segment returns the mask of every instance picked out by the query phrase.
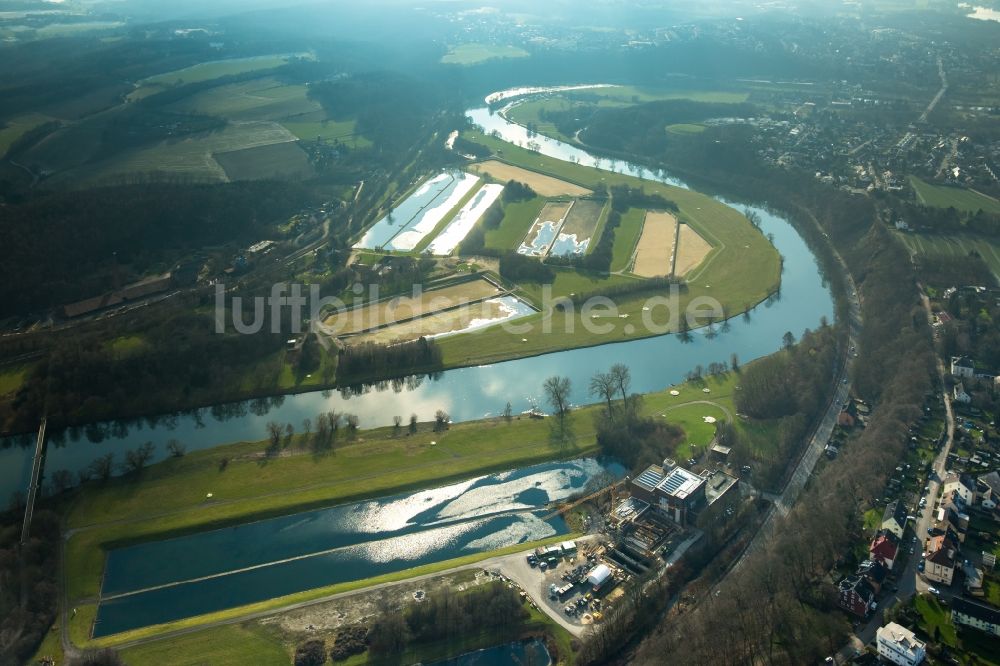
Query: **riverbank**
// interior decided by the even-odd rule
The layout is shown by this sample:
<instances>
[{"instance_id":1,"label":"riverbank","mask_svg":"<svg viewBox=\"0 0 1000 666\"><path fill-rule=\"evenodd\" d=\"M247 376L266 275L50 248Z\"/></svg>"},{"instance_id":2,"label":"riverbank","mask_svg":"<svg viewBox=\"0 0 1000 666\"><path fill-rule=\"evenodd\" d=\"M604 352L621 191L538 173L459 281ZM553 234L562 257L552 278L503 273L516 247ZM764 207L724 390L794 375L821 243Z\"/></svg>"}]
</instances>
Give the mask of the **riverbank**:
<instances>
[{"instance_id":1,"label":"riverbank","mask_svg":"<svg viewBox=\"0 0 1000 666\"><path fill-rule=\"evenodd\" d=\"M600 406L594 405L573 410L568 416L565 437L555 437L551 419L497 418L453 425L446 431L434 432L432 424L422 424L413 435L405 427L359 430L352 440L321 454L311 451L299 435L277 457L264 457L265 442L245 442L201 451L153 465L136 477L113 478L106 484L91 483L76 496L67 510L65 558L67 607L79 609L70 626L75 642L88 641L109 548L161 539L359 499L367 499L545 461L565 459L598 453L593 420ZM685 451L707 445L715 431L705 425L704 416L733 414L732 394L739 375L733 373L678 387L676 397L666 390L644 396L644 411L681 426L688 434ZM278 608L288 601L274 601L268 608ZM399 581L408 575L389 574Z\"/></svg>"}]
</instances>

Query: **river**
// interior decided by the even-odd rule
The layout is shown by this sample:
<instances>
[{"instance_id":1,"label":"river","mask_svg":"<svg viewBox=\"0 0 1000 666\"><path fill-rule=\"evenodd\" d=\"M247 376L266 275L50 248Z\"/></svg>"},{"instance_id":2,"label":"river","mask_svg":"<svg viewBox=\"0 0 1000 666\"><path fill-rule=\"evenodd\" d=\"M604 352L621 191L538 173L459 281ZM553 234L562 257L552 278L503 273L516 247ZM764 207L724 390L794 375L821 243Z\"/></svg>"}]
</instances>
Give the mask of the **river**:
<instances>
[{"instance_id":1,"label":"river","mask_svg":"<svg viewBox=\"0 0 1000 666\"><path fill-rule=\"evenodd\" d=\"M94 636L101 636L274 598L305 590L382 575L428 564L568 533L567 525L560 516L545 516L544 506L584 490L590 480L606 472L619 479L626 471L619 465L589 458L563 462L544 463L511 471L483 476L436 488L262 520L232 527L111 550L108 555Z\"/></svg>"},{"instance_id":2,"label":"river","mask_svg":"<svg viewBox=\"0 0 1000 666\"><path fill-rule=\"evenodd\" d=\"M433 379L412 379L371 388L359 395L346 391L319 391L205 409L132 425L93 429L110 431L88 439L84 431L51 436L45 466L49 474L62 468L74 472L84 469L96 458L110 451L121 464L126 450L151 441L156 447L156 460L165 458L167 441L178 438L190 452L237 441L265 439L265 424L271 420L300 426L303 420L333 409L358 415L362 428L391 425L393 417L415 414L422 420L430 420L439 408L447 412L455 423L499 414L509 400L516 413L543 403L542 382L556 373L571 378L571 402L578 405L593 402L587 388L592 374L619 362L631 367L633 391L650 393L681 381L693 366L728 360L733 352L744 362L778 351L785 331L800 335L804 329L817 327L822 316L832 321L834 313L831 293L808 246L787 220L769 211L719 199L740 209L749 208L759 214L763 232L770 235L784 260L780 296L757 306L746 319L740 315L710 335L704 330L694 331L688 343L672 335L552 353L541 356L442 372ZM526 130L484 107L467 111L473 121L513 143L535 142L541 154L682 187L684 183L666 174L619 160L614 162L592 155L584 150L547 137L528 135ZM0 450L0 498L25 489L30 472L31 450L15 446Z\"/></svg>"}]
</instances>

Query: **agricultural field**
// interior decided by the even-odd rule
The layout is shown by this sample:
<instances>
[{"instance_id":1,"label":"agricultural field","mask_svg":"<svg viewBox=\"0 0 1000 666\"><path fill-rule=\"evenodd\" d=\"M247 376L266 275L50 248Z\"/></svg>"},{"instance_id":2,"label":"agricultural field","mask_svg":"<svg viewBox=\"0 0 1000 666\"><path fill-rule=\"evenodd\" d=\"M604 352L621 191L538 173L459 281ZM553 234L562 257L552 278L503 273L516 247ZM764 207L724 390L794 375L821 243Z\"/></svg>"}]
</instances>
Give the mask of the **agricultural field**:
<instances>
[{"instance_id":1,"label":"agricultural field","mask_svg":"<svg viewBox=\"0 0 1000 666\"><path fill-rule=\"evenodd\" d=\"M30 113L23 115L17 116L3 123L0 123L0 157L6 154L11 145L20 137L31 130L47 122L54 120L53 118L39 113Z\"/></svg>"},{"instance_id":2,"label":"agricultural field","mask_svg":"<svg viewBox=\"0 0 1000 666\"><path fill-rule=\"evenodd\" d=\"M675 249L675 242L677 231L677 219L669 213L651 211L646 213L640 238L635 253L635 258L632 270L634 274L644 277L667 276L671 274Z\"/></svg>"},{"instance_id":3,"label":"agricultural field","mask_svg":"<svg viewBox=\"0 0 1000 666\"><path fill-rule=\"evenodd\" d=\"M471 166L470 170L476 173L487 175L503 183L507 183L512 180L526 184L539 195L543 197L570 196L585 196L591 194L590 190L574 184L519 167L495 160L488 160Z\"/></svg>"},{"instance_id":4,"label":"agricultural field","mask_svg":"<svg viewBox=\"0 0 1000 666\"><path fill-rule=\"evenodd\" d=\"M582 255L586 252L599 224L606 202L583 199L578 199L571 208L553 244L549 254L556 256Z\"/></svg>"},{"instance_id":5,"label":"agricultural field","mask_svg":"<svg viewBox=\"0 0 1000 666\"><path fill-rule=\"evenodd\" d=\"M418 339L422 337L440 337L461 332L467 332L506 321L511 321L531 314L535 311L524 302L513 296L501 296L475 302L445 311L436 311L420 318L350 337L343 340L346 344L351 345L369 342L387 344Z\"/></svg>"},{"instance_id":6,"label":"agricultural field","mask_svg":"<svg viewBox=\"0 0 1000 666\"><path fill-rule=\"evenodd\" d=\"M557 236L566 216L574 202L549 202L544 207L525 237L518 249L518 254L541 257L546 255Z\"/></svg>"},{"instance_id":7,"label":"agricultural field","mask_svg":"<svg viewBox=\"0 0 1000 666\"><path fill-rule=\"evenodd\" d=\"M487 211L497 200L503 192L504 186L497 184L486 184L467 201L443 230L439 232L426 248L426 252L435 255L447 256L452 253Z\"/></svg>"},{"instance_id":8,"label":"agricultural field","mask_svg":"<svg viewBox=\"0 0 1000 666\"><path fill-rule=\"evenodd\" d=\"M296 142L285 142L231 151L216 153L212 155L224 170L229 180L290 179L312 177L313 170L306 153Z\"/></svg>"},{"instance_id":9,"label":"agricultural field","mask_svg":"<svg viewBox=\"0 0 1000 666\"><path fill-rule=\"evenodd\" d=\"M987 239L969 235L958 235L948 236L897 232L896 237L903 242L911 253L933 256L953 257L957 260L968 256L973 250L978 253L1000 282L1000 245Z\"/></svg>"},{"instance_id":10,"label":"agricultural field","mask_svg":"<svg viewBox=\"0 0 1000 666\"><path fill-rule=\"evenodd\" d=\"M296 141L295 137L278 123L263 121L245 121L230 124L221 130L194 135L178 140L162 141L151 145L125 151L108 159L68 170L56 176L51 180L96 183L135 173L155 173L178 174L213 181L227 181L229 177L224 169L212 155L273 144Z\"/></svg>"},{"instance_id":11,"label":"agricultural field","mask_svg":"<svg viewBox=\"0 0 1000 666\"><path fill-rule=\"evenodd\" d=\"M332 328L337 335L346 335L366 330L373 327L421 316L456 306L497 296L501 291L494 285L486 280L476 279L440 289L423 292L416 296L403 296L339 313L327 318L323 325Z\"/></svg>"},{"instance_id":12,"label":"agricultural field","mask_svg":"<svg viewBox=\"0 0 1000 666\"><path fill-rule=\"evenodd\" d=\"M192 95L170 105L169 109L176 112L217 116L235 120L280 120L317 112L322 113L321 104L307 98L307 87L303 85L286 85L271 76L258 79L218 86Z\"/></svg>"},{"instance_id":13,"label":"agricultural field","mask_svg":"<svg viewBox=\"0 0 1000 666\"><path fill-rule=\"evenodd\" d=\"M703 239L691 226L683 223L679 225L678 242L674 264L674 275L683 277L695 268L700 265L712 250L712 246Z\"/></svg>"},{"instance_id":14,"label":"agricultural field","mask_svg":"<svg viewBox=\"0 0 1000 666\"><path fill-rule=\"evenodd\" d=\"M682 135L698 134L705 130L705 126L700 124L686 123L670 124L666 128L667 133Z\"/></svg>"},{"instance_id":15,"label":"agricultural field","mask_svg":"<svg viewBox=\"0 0 1000 666\"><path fill-rule=\"evenodd\" d=\"M928 206L943 208L952 207L960 211L975 212L981 209L991 213L1000 214L1000 201L972 190L958 187L932 185L916 177L911 176L909 180L919 202Z\"/></svg>"},{"instance_id":16,"label":"agricultural field","mask_svg":"<svg viewBox=\"0 0 1000 666\"><path fill-rule=\"evenodd\" d=\"M273 69L285 65L292 57L305 58L312 57L307 53L288 53L271 55L229 59L207 62L149 77L140 81L135 91L129 95L130 99L141 98L173 86L215 79L226 76L261 70Z\"/></svg>"},{"instance_id":17,"label":"agricultural field","mask_svg":"<svg viewBox=\"0 0 1000 666\"><path fill-rule=\"evenodd\" d=\"M510 250L516 248L527 233L539 215L545 203L544 199L539 196L529 200L509 203L504 207L504 217L497 229L491 229L486 232L485 239L485 247L496 250Z\"/></svg>"},{"instance_id":18,"label":"agricultural field","mask_svg":"<svg viewBox=\"0 0 1000 666\"><path fill-rule=\"evenodd\" d=\"M316 121L284 121L280 123L301 140L310 141L320 140L324 142L339 142L350 148L363 148L371 145L371 141L356 132L356 120L349 120L337 121L328 119Z\"/></svg>"},{"instance_id":19,"label":"agricultural field","mask_svg":"<svg viewBox=\"0 0 1000 666\"><path fill-rule=\"evenodd\" d=\"M492 45L477 43L470 43L451 47L448 52L441 59L441 64L472 65L495 59L529 57L529 53L523 49L512 46Z\"/></svg>"},{"instance_id":20,"label":"agricultural field","mask_svg":"<svg viewBox=\"0 0 1000 666\"><path fill-rule=\"evenodd\" d=\"M626 271L630 266L633 253L637 245L646 211L638 208L630 208L621 217L621 222L615 230L611 268L612 272Z\"/></svg>"}]
</instances>

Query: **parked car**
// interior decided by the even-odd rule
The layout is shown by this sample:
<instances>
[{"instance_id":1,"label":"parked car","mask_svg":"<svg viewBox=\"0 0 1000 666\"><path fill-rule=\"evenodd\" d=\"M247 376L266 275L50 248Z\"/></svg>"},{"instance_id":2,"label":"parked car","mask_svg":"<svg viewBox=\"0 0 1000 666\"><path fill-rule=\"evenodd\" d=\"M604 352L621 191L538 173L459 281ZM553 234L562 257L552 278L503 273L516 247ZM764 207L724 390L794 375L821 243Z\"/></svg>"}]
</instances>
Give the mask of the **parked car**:
<instances>
[{"instance_id":1,"label":"parked car","mask_svg":"<svg viewBox=\"0 0 1000 666\"><path fill-rule=\"evenodd\" d=\"M940 591L936 588L932 586L928 588L928 592L934 595L939 595Z\"/></svg>"}]
</instances>

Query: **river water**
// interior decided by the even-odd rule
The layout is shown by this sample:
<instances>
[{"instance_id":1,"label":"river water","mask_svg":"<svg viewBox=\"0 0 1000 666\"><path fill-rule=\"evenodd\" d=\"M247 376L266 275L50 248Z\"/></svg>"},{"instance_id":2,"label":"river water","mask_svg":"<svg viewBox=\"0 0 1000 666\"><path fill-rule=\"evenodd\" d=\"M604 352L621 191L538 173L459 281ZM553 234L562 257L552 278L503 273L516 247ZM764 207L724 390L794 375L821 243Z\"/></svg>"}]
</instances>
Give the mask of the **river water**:
<instances>
[{"instance_id":1,"label":"river water","mask_svg":"<svg viewBox=\"0 0 1000 666\"><path fill-rule=\"evenodd\" d=\"M747 318L737 317L710 334L704 330L694 331L689 342L670 335L566 351L488 365L448 370L431 379L415 378L368 388L360 394L350 391L318 391L204 409L131 425L88 429L75 434L50 438L45 466L48 473L62 469L79 471L103 454L112 451L120 464L126 451L148 441L156 445L156 460L166 457L166 442L177 438L191 451L238 441L264 439L267 421L287 422L299 427L303 420L333 409L358 415L362 428L390 425L395 414L407 419L413 412L422 420L430 420L439 408L447 412L456 423L500 414L509 400L516 413L537 405L543 407L542 382L556 373L571 378L571 401L577 405L594 401L587 393L590 376L616 362L631 367L633 391L652 392L683 380L693 366L728 360L734 352L744 363L778 350L785 331L800 335L804 329L817 327L822 317L833 320L833 300L810 249L788 221L765 209L724 201L740 209L749 208L759 214L763 232L771 235L784 260L780 295L756 307ZM683 187L683 183L668 175L622 161L613 162L546 136L529 136L526 130L483 107L467 111L472 121L518 145L532 141L544 155ZM25 489L30 472L31 450L15 446L0 451L0 498Z\"/></svg>"},{"instance_id":2,"label":"river water","mask_svg":"<svg viewBox=\"0 0 1000 666\"><path fill-rule=\"evenodd\" d=\"M94 636L101 636L264 600L314 588L362 579L567 533L567 526L560 516L545 516L544 506L584 490L590 480L606 473L621 479L625 470L619 465L589 458L563 462L545 463L416 492L257 521L241 525L112 550L108 556Z\"/></svg>"}]
</instances>

